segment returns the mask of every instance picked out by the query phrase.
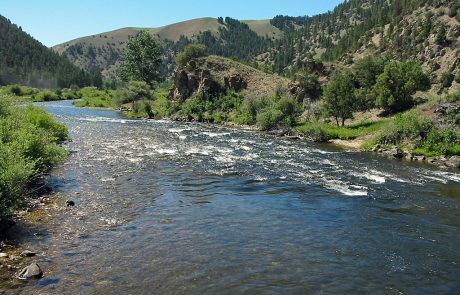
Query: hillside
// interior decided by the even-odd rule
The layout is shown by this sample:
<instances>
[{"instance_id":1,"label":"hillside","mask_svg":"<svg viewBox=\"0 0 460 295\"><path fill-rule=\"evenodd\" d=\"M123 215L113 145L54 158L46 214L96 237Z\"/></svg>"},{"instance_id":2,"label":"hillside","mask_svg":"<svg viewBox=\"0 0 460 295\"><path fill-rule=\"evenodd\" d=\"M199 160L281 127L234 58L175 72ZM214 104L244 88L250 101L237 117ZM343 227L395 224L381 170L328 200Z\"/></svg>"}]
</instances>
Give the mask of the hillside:
<instances>
[{"instance_id":1,"label":"hillside","mask_svg":"<svg viewBox=\"0 0 460 295\"><path fill-rule=\"evenodd\" d=\"M185 69L179 68L175 73L175 84L176 88L171 92L174 98L186 99L195 92L200 92L200 88L213 85L206 85L206 79L211 79L209 82L216 81L218 84L237 92L241 91L244 96L248 98L259 98L272 95L279 89L287 89L290 83L290 80L280 76L268 74L249 66L240 63L227 58L216 56L209 56L192 60Z\"/></svg>"},{"instance_id":2,"label":"hillside","mask_svg":"<svg viewBox=\"0 0 460 295\"><path fill-rule=\"evenodd\" d=\"M408 59L417 59L432 76L432 81L438 84L442 82L442 75L456 74L460 67L460 0L410 0L406 1L392 0L388 1L376 0L351 0L336 7L333 11L313 17L297 17L277 16L272 21L273 25L284 31L284 37L277 41L271 51L269 61L272 65L275 72L289 75L301 68L304 60L314 57L322 59L326 61L348 65L367 55L388 55L393 58L401 60Z\"/></svg>"},{"instance_id":3,"label":"hillside","mask_svg":"<svg viewBox=\"0 0 460 295\"><path fill-rule=\"evenodd\" d=\"M73 84L81 86L92 85L101 85L102 81L99 74L91 75L83 71L67 60L46 47L26 33L19 27L0 15L0 85L20 83L21 84L45 88L68 87Z\"/></svg>"},{"instance_id":4,"label":"hillside","mask_svg":"<svg viewBox=\"0 0 460 295\"><path fill-rule=\"evenodd\" d=\"M89 71L94 72L102 71L102 75L107 78L114 78L121 57L121 53L124 48L130 36L136 35L139 30L146 30L156 36L166 49L165 58L169 64L173 63L174 55L183 48L187 43L200 41L200 43L205 43L216 49L210 53L226 55L222 53L223 42L217 40L221 35L221 31L227 28L225 24L214 18L199 18L170 25L158 28L125 28L113 31L76 39L53 47L56 52L65 57L75 64ZM270 40L280 38L282 33L279 29L271 25L269 20L250 20L240 22L248 27L242 29L250 36L246 39L253 40L254 43L265 43L258 40L269 36ZM170 74L173 67L169 67L164 71ZM233 54L241 57L245 57L249 54L245 53L243 54ZM233 42L229 41L226 45Z\"/></svg>"},{"instance_id":5,"label":"hillside","mask_svg":"<svg viewBox=\"0 0 460 295\"><path fill-rule=\"evenodd\" d=\"M190 42L206 44L212 54L235 58L251 63L256 62L266 70L291 77L313 59L321 59L327 62L347 66L366 55L386 55L399 60L416 59L431 73L435 89L439 90L452 76L459 72L460 62L459 56L460 20L460 0L409 0L405 1L393 0L351 0L338 5L333 11L310 17L275 16L272 20L248 21L239 21L229 18L205 18L192 20L154 29L148 29L162 41L166 51L167 68L163 73L170 75L174 66L174 55ZM115 77L121 52L130 36L136 34L138 28L126 28L119 30L78 39L53 47L56 51L66 57L75 64L95 73L101 69L105 78Z\"/></svg>"}]
</instances>

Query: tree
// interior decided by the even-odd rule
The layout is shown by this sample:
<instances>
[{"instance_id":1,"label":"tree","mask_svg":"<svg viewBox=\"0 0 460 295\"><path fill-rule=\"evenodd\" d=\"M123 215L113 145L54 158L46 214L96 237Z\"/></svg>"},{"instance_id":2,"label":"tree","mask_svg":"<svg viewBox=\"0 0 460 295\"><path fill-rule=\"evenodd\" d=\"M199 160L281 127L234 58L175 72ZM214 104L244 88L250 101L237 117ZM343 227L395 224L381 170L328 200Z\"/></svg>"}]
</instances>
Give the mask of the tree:
<instances>
[{"instance_id":1,"label":"tree","mask_svg":"<svg viewBox=\"0 0 460 295\"><path fill-rule=\"evenodd\" d=\"M130 38L126 48L123 52L123 60L119 72L122 79L126 81L132 80L143 81L152 86L158 81L160 80L160 69L162 61L161 54L161 49L153 36L146 31L141 31L135 36Z\"/></svg>"},{"instance_id":2,"label":"tree","mask_svg":"<svg viewBox=\"0 0 460 295\"><path fill-rule=\"evenodd\" d=\"M359 86L364 88L371 89L376 82L377 78L384 70L387 60L386 58L368 56L357 61L353 67L353 71Z\"/></svg>"},{"instance_id":3,"label":"tree","mask_svg":"<svg viewBox=\"0 0 460 295\"><path fill-rule=\"evenodd\" d=\"M199 44L190 44L185 47L183 51L178 54L176 58L176 62L180 67L186 66L189 61L195 58L199 58L202 57L207 56L207 48L205 45Z\"/></svg>"},{"instance_id":4,"label":"tree","mask_svg":"<svg viewBox=\"0 0 460 295\"><path fill-rule=\"evenodd\" d=\"M321 94L321 86L319 82L319 77L317 74L313 73L309 73L302 71L297 73L296 72L295 79L299 84L299 85L308 97L310 99L317 99Z\"/></svg>"},{"instance_id":5,"label":"tree","mask_svg":"<svg viewBox=\"0 0 460 295\"><path fill-rule=\"evenodd\" d=\"M353 118L353 113L356 108L357 102L354 95L355 89L355 83L353 75L350 71L344 71L344 72L333 75L330 82L326 85L322 99L323 99L323 107L326 115L334 117L338 126L339 126L339 119L343 127L345 124L345 120Z\"/></svg>"},{"instance_id":6,"label":"tree","mask_svg":"<svg viewBox=\"0 0 460 295\"><path fill-rule=\"evenodd\" d=\"M447 34L445 26L441 26L438 31L437 34L436 38L436 42L440 45L446 45L450 42L449 41L447 37Z\"/></svg>"},{"instance_id":7,"label":"tree","mask_svg":"<svg viewBox=\"0 0 460 295\"><path fill-rule=\"evenodd\" d=\"M372 90L375 97L377 106L381 107L390 112L396 112L404 110L408 108L413 104L412 95L419 90L428 90L430 86L430 81L428 75L424 73L419 64L413 61L401 62L393 61L385 66L385 70L377 79L376 83Z\"/></svg>"}]
</instances>

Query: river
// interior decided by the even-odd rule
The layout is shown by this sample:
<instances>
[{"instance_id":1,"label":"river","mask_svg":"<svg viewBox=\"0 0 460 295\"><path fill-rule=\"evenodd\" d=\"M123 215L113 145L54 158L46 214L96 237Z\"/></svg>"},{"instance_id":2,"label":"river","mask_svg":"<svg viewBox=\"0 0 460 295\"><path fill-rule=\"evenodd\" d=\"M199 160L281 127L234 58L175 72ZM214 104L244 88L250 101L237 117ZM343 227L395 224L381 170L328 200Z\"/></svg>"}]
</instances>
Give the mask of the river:
<instances>
[{"instance_id":1,"label":"river","mask_svg":"<svg viewBox=\"0 0 460 295\"><path fill-rule=\"evenodd\" d=\"M284 139L253 132L212 125L161 121L128 120L114 111L76 108L66 101L45 103L45 108L68 126L73 140L68 145L71 154L65 164L53 171L50 181L64 201L69 198L77 203L74 208L60 212L41 225L42 234L25 241L25 246L42 254L36 259L45 272L44 279L16 284L14 292L26 294L379 294L452 294L460 292L460 174L424 164L387 159L372 154L343 150L329 146Z\"/></svg>"}]
</instances>

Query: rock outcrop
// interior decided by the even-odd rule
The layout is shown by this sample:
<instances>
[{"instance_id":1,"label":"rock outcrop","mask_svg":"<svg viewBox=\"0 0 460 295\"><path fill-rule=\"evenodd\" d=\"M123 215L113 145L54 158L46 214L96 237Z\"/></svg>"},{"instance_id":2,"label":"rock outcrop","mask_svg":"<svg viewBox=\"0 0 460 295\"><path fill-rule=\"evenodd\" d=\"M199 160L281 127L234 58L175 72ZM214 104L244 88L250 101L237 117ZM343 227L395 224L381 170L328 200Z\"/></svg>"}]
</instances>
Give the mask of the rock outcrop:
<instances>
[{"instance_id":1,"label":"rock outcrop","mask_svg":"<svg viewBox=\"0 0 460 295\"><path fill-rule=\"evenodd\" d=\"M205 69L204 70L198 69L188 72L184 69L177 69L174 75L174 81L175 87L170 92L169 97L172 99L180 100L182 101L190 97L193 93L197 93L199 95L203 97L207 95L218 95L221 91L221 87L218 82L212 79L210 71Z\"/></svg>"},{"instance_id":2,"label":"rock outcrop","mask_svg":"<svg viewBox=\"0 0 460 295\"><path fill-rule=\"evenodd\" d=\"M236 92L238 92L241 90L246 88L247 87L247 83L244 79L240 74L234 74L236 75L232 75L229 77L225 77L224 80L225 86L230 89Z\"/></svg>"},{"instance_id":3,"label":"rock outcrop","mask_svg":"<svg viewBox=\"0 0 460 295\"><path fill-rule=\"evenodd\" d=\"M175 87L169 91L169 98L182 101L195 94L203 96L212 96L221 94L229 90L235 92L244 92L245 96L252 97L261 97L270 95L281 89L288 93L289 80L280 76L268 74L251 67L226 58L215 56L210 56L191 60L185 67L177 69L174 74L174 81Z\"/></svg>"},{"instance_id":4,"label":"rock outcrop","mask_svg":"<svg viewBox=\"0 0 460 295\"><path fill-rule=\"evenodd\" d=\"M452 168L460 168L460 156L455 156L451 157L448 161L446 161L445 165Z\"/></svg>"}]
</instances>

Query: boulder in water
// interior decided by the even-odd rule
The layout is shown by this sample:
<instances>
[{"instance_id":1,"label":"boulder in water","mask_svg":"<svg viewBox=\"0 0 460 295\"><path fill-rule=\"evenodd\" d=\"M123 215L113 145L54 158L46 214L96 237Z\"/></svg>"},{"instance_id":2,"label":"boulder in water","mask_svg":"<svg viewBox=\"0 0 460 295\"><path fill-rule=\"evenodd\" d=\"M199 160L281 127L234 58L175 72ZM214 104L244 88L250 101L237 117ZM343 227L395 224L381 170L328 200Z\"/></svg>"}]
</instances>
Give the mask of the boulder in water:
<instances>
[{"instance_id":1,"label":"boulder in water","mask_svg":"<svg viewBox=\"0 0 460 295\"><path fill-rule=\"evenodd\" d=\"M446 166L453 168L460 168L460 156L454 156L449 159L449 160L445 162Z\"/></svg>"},{"instance_id":2,"label":"boulder in water","mask_svg":"<svg viewBox=\"0 0 460 295\"><path fill-rule=\"evenodd\" d=\"M32 257L36 256L36 253L32 251L27 250L23 251L20 255L20 256L25 257Z\"/></svg>"},{"instance_id":3,"label":"boulder in water","mask_svg":"<svg viewBox=\"0 0 460 295\"><path fill-rule=\"evenodd\" d=\"M397 147L393 147L390 151L390 153L393 157L398 158L403 158L404 156L404 152L400 149Z\"/></svg>"},{"instance_id":4,"label":"boulder in water","mask_svg":"<svg viewBox=\"0 0 460 295\"><path fill-rule=\"evenodd\" d=\"M22 271L18 274L18 278L21 279L27 280L30 279L39 279L43 277L43 272L38 264L34 263L30 265L21 270Z\"/></svg>"}]
</instances>

